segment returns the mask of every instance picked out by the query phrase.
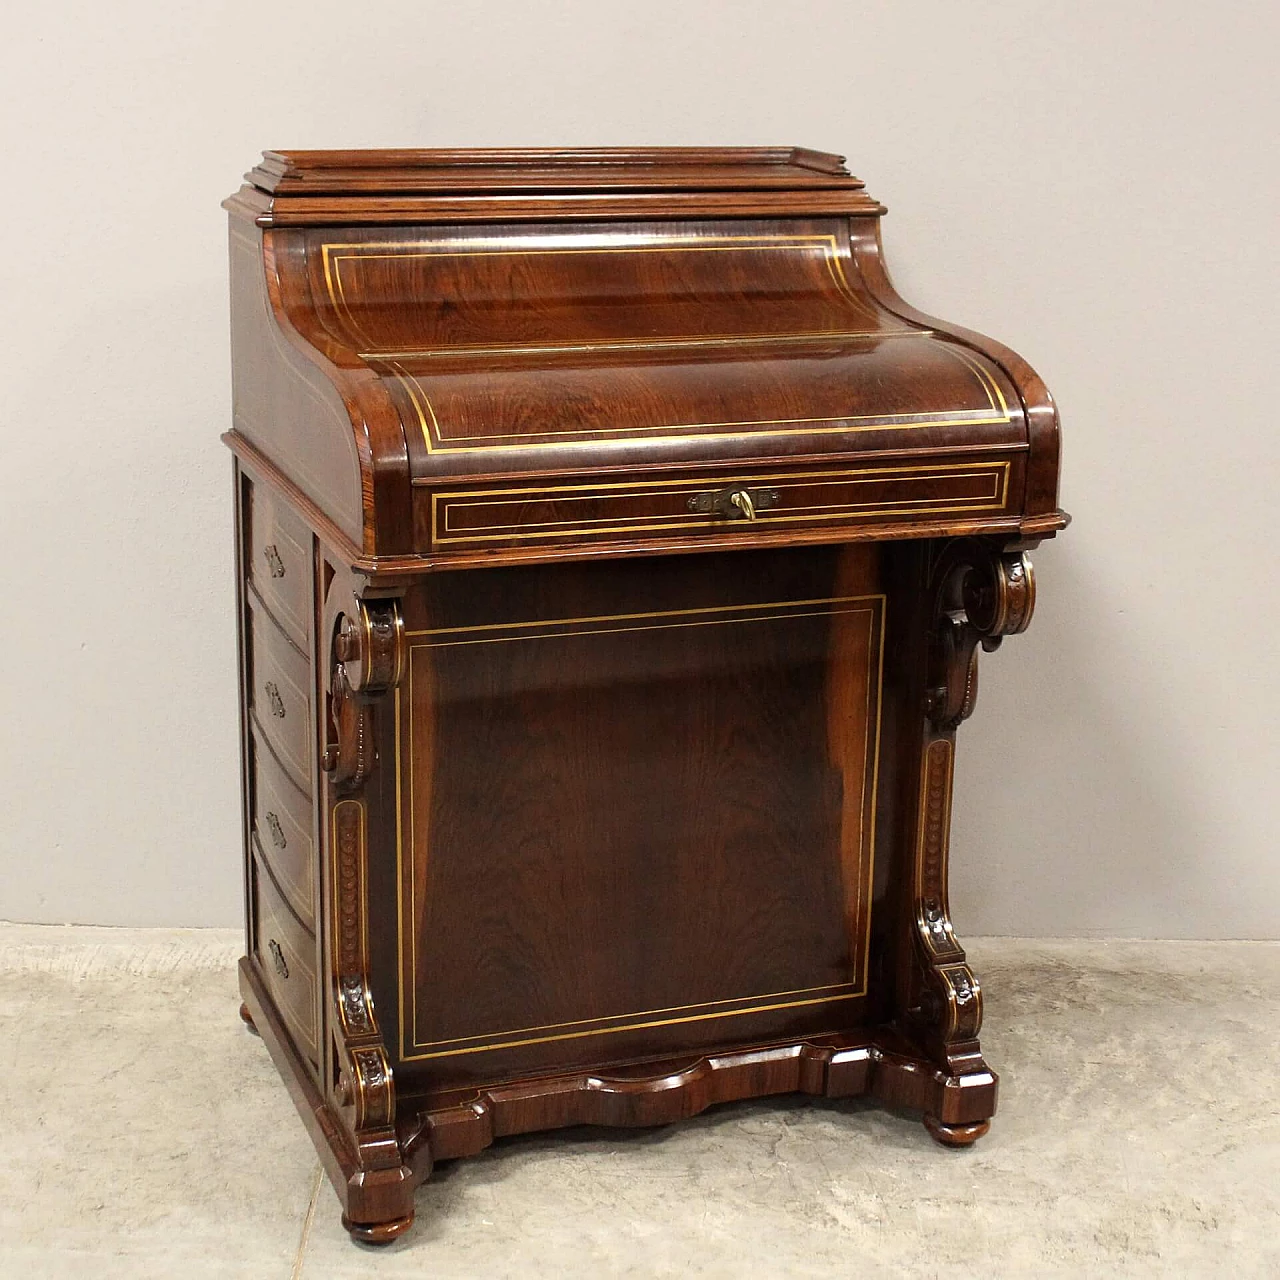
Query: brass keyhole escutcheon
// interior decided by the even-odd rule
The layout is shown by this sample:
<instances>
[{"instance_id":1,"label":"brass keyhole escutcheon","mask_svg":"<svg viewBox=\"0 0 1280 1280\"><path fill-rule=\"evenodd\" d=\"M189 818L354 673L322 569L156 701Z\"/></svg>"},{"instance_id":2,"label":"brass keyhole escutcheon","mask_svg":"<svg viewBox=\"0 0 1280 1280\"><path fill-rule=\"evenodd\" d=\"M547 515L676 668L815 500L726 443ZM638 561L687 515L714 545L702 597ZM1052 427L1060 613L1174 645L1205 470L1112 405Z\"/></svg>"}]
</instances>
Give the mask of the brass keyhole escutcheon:
<instances>
[{"instance_id":1,"label":"brass keyhole escutcheon","mask_svg":"<svg viewBox=\"0 0 1280 1280\"><path fill-rule=\"evenodd\" d=\"M779 492L775 489L749 489L744 486L707 493L697 494L689 498L687 505L690 510L719 516L726 519L744 519L752 523L759 519L759 512L779 504Z\"/></svg>"},{"instance_id":2,"label":"brass keyhole escutcheon","mask_svg":"<svg viewBox=\"0 0 1280 1280\"><path fill-rule=\"evenodd\" d=\"M270 831L272 843L278 848L282 850L287 847L287 839L280 821L276 813L272 811L266 814L265 821Z\"/></svg>"}]
</instances>

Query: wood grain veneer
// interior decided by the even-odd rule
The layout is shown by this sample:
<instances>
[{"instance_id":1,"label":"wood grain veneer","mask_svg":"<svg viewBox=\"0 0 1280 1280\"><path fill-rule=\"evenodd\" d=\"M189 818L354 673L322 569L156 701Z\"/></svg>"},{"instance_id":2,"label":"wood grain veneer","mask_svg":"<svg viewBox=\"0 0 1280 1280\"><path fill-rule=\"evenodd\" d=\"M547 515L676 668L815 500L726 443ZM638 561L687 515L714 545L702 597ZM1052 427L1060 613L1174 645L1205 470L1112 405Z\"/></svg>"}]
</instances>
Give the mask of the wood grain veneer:
<instances>
[{"instance_id":1,"label":"wood grain veneer","mask_svg":"<svg viewBox=\"0 0 1280 1280\"><path fill-rule=\"evenodd\" d=\"M406 1230L432 1161L476 1152L501 1135L572 1124L666 1124L723 1101L782 1093L870 1097L918 1111L939 1142L964 1146L987 1130L997 1086L977 1044L983 994L948 919L947 867L956 728L974 709L978 652L1027 627L1036 598L1028 548L1057 532L1058 417L1041 379L1008 347L914 310L893 291L881 259L878 205L835 155L768 147L493 151L268 151L229 201L236 506L247 931L241 993L311 1132L356 1238L381 1243Z\"/></svg>"}]
</instances>

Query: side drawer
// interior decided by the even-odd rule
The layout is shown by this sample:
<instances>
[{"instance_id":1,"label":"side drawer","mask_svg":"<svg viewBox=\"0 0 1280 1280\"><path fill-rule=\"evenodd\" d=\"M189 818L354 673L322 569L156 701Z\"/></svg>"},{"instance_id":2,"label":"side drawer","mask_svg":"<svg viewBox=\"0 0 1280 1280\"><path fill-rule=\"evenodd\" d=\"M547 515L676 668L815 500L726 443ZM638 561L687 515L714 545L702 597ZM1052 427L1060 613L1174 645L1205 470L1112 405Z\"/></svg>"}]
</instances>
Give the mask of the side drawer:
<instances>
[{"instance_id":1,"label":"side drawer","mask_svg":"<svg viewBox=\"0 0 1280 1280\"><path fill-rule=\"evenodd\" d=\"M271 748L254 733L252 743L254 772L253 795L253 826L260 849L279 886L300 919L310 930L315 928L314 876L315 872L311 800L291 779L275 758Z\"/></svg>"},{"instance_id":2,"label":"side drawer","mask_svg":"<svg viewBox=\"0 0 1280 1280\"><path fill-rule=\"evenodd\" d=\"M729 545L738 535L879 523L918 522L961 516L993 518L1008 515L1020 477L1021 460L1007 457L982 461L968 460L925 465L845 467L802 471L726 474L681 479L568 485L515 485L430 492L428 518L431 547L444 551L548 545L558 542L712 536Z\"/></svg>"},{"instance_id":3,"label":"side drawer","mask_svg":"<svg viewBox=\"0 0 1280 1280\"><path fill-rule=\"evenodd\" d=\"M309 652L311 579L310 532L264 484L252 483L249 500L249 534L246 544L246 571L257 592L275 619L304 652Z\"/></svg>"},{"instance_id":4,"label":"side drawer","mask_svg":"<svg viewBox=\"0 0 1280 1280\"><path fill-rule=\"evenodd\" d=\"M247 604L250 628L249 703L255 724L299 786L310 795L312 788L311 748L312 726L310 687L311 675L309 662L268 615L250 600Z\"/></svg>"},{"instance_id":5,"label":"side drawer","mask_svg":"<svg viewBox=\"0 0 1280 1280\"><path fill-rule=\"evenodd\" d=\"M318 991L314 937L293 914L275 885L259 849L255 849L254 867L255 957L276 1006L293 1035L299 1049L314 1063L318 1062L317 1010Z\"/></svg>"}]
</instances>

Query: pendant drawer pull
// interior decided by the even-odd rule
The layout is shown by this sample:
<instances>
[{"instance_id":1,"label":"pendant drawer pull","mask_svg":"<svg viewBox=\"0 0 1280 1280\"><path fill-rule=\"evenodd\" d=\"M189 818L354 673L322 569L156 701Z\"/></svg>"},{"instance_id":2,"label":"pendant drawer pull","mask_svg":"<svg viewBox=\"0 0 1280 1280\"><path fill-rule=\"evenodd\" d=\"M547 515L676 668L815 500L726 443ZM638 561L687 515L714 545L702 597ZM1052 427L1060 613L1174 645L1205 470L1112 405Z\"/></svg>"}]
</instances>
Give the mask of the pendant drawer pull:
<instances>
[{"instance_id":1,"label":"pendant drawer pull","mask_svg":"<svg viewBox=\"0 0 1280 1280\"><path fill-rule=\"evenodd\" d=\"M267 681L264 685L264 690L268 699L272 714L277 718L283 719L286 715L286 710L277 685L274 681Z\"/></svg>"},{"instance_id":2,"label":"pendant drawer pull","mask_svg":"<svg viewBox=\"0 0 1280 1280\"><path fill-rule=\"evenodd\" d=\"M264 547L263 553L268 565L271 577L277 579L285 577L286 568L275 544L269 544Z\"/></svg>"},{"instance_id":3,"label":"pendant drawer pull","mask_svg":"<svg viewBox=\"0 0 1280 1280\"><path fill-rule=\"evenodd\" d=\"M286 848L288 842L277 814L272 811L265 814L265 821L270 831L272 843L277 848L281 850Z\"/></svg>"}]
</instances>

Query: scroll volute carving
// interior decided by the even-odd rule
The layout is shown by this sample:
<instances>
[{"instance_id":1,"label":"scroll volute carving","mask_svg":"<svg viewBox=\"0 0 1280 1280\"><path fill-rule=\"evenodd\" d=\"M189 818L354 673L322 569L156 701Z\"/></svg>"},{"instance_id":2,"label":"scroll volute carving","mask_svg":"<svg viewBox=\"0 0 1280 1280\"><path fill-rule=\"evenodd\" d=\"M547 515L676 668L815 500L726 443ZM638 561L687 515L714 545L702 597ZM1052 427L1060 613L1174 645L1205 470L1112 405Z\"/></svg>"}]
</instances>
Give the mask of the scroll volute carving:
<instances>
[{"instance_id":1,"label":"scroll volute carving","mask_svg":"<svg viewBox=\"0 0 1280 1280\"><path fill-rule=\"evenodd\" d=\"M333 663L329 695L329 735L323 764L337 790L344 793L357 792L364 784L377 758L369 718L369 702L398 685L403 673L405 657L404 624L397 601L367 601L352 600L349 610L338 614L333 625Z\"/></svg>"},{"instance_id":2,"label":"scroll volute carving","mask_svg":"<svg viewBox=\"0 0 1280 1280\"><path fill-rule=\"evenodd\" d=\"M394 1119L394 1081L370 991L367 888L368 818L364 786L376 764L375 702L398 684L404 672L406 638L397 600L363 600L354 595L336 598L326 609L327 633L332 637L324 766L332 788L329 847L332 902L332 955L334 1064L331 1100L352 1132L362 1165L369 1169L399 1168L399 1154L387 1132Z\"/></svg>"},{"instance_id":3,"label":"scroll volute carving","mask_svg":"<svg viewBox=\"0 0 1280 1280\"><path fill-rule=\"evenodd\" d=\"M1035 580L1030 558L1024 551L1005 551L962 545L945 556L936 575L937 590L936 627L932 644L927 712L930 720L939 729L952 729L971 715L977 698L979 646L989 652L997 648L1004 636L1023 632L1030 623L1035 603Z\"/></svg>"},{"instance_id":4,"label":"scroll volute carving","mask_svg":"<svg viewBox=\"0 0 1280 1280\"><path fill-rule=\"evenodd\" d=\"M930 649L918 820L914 920L920 970L914 1001L908 1011L950 1073L961 1074L983 1069L976 1039L982 1021L982 992L951 925L948 900L948 852L956 727L972 713L977 697L979 651L997 649L1004 636L1019 633L1029 626L1036 598L1032 566L1026 553L975 539L946 545L932 570L933 630Z\"/></svg>"}]
</instances>

